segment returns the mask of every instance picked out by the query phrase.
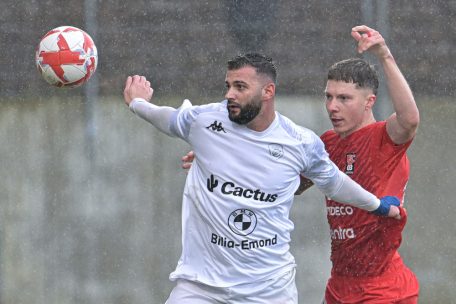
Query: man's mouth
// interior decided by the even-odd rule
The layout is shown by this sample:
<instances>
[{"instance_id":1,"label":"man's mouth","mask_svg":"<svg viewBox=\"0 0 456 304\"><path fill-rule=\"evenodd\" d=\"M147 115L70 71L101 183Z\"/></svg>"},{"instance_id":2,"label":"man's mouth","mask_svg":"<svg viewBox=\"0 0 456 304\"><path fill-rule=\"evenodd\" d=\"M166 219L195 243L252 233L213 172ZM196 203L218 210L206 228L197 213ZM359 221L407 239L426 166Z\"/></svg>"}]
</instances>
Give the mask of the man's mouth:
<instances>
[{"instance_id":1,"label":"man's mouth","mask_svg":"<svg viewBox=\"0 0 456 304\"><path fill-rule=\"evenodd\" d=\"M341 118L336 118L332 117L331 120L332 124L335 125L339 124L344 120Z\"/></svg>"},{"instance_id":2,"label":"man's mouth","mask_svg":"<svg viewBox=\"0 0 456 304\"><path fill-rule=\"evenodd\" d=\"M228 102L228 105L227 106L230 111L232 111L240 108L240 106L236 103L232 102Z\"/></svg>"}]
</instances>

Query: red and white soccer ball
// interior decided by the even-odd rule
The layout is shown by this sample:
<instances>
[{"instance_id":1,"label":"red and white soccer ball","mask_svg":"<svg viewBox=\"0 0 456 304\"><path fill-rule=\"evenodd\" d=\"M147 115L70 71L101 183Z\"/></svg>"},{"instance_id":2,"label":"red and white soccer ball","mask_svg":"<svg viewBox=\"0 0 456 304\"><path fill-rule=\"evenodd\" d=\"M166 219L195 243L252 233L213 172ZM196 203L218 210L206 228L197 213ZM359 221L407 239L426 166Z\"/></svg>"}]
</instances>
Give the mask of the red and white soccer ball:
<instances>
[{"instance_id":1,"label":"red and white soccer ball","mask_svg":"<svg viewBox=\"0 0 456 304\"><path fill-rule=\"evenodd\" d=\"M98 60L97 49L91 37L84 31L75 27L69 26L61 26L50 31L41 39L36 52L36 65L43 78L50 84L59 87L77 87L88 81L96 69Z\"/></svg>"}]
</instances>

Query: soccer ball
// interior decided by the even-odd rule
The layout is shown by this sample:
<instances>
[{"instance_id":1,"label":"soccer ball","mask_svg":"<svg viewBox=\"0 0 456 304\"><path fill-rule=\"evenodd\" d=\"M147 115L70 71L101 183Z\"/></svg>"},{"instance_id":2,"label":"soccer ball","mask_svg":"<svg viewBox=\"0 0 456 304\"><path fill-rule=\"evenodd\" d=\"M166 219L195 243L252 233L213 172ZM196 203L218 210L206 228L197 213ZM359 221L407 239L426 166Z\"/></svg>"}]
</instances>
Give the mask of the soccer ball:
<instances>
[{"instance_id":1,"label":"soccer ball","mask_svg":"<svg viewBox=\"0 0 456 304\"><path fill-rule=\"evenodd\" d=\"M49 84L59 87L63 87L70 88L79 86L88 81L96 69L98 60L97 49L91 37L84 31L75 27L69 26L62 26L54 29L45 34L39 43L36 53L36 65L40 73Z\"/></svg>"}]
</instances>

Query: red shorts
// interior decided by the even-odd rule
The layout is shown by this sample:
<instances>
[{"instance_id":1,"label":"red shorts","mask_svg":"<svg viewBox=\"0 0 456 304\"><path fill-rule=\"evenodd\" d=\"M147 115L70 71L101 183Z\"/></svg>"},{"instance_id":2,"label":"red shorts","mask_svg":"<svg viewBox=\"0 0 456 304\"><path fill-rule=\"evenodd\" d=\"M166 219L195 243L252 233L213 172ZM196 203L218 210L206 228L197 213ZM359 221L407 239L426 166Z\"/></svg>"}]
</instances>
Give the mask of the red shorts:
<instances>
[{"instance_id":1,"label":"red shorts","mask_svg":"<svg viewBox=\"0 0 456 304\"><path fill-rule=\"evenodd\" d=\"M418 303L419 284L417 279L413 272L403 264L401 259L398 261L392 262L389 268L382 275L375 277L363 278L341 277L343 276L332 275L327 284L325 295L325 300L327 304L353 304L357 303L370 304L392 303L399 304L414 304Z\"/></svg>"}]
</instances>

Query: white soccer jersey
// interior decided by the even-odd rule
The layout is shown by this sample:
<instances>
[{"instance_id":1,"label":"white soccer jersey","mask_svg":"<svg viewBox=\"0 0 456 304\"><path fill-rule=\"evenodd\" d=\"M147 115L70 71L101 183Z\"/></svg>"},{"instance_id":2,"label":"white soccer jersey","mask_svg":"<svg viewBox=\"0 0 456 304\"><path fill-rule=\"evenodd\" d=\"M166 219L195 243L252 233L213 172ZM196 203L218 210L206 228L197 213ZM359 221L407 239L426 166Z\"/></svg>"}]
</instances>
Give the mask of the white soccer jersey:
<instances>
[{"instance_id":1,"label":"white soccer jersey","mask_svg":"<svg viewBox=\"0 0 456 304\"><path fill-rule=\"evenodd\" d=\"M196 154L196 158L188 175L183 195L182 218L182 253L175 271L170 274L170 279L183 278L214 286L225 287L265 280L282 274L295 267L295 259L289 251L290 233L294 227L289 215L295 192L300 182L299 173L309 178L318 186L322 186L337 175L337 168L330 160L319 137L311 131L298 126L287 118L277 113L274 121L264 132L257 132L229 120L225 101L218 103L182 108L172 117L171 129L174 134L188 142Z\"/></svg>"}]
</instances>

